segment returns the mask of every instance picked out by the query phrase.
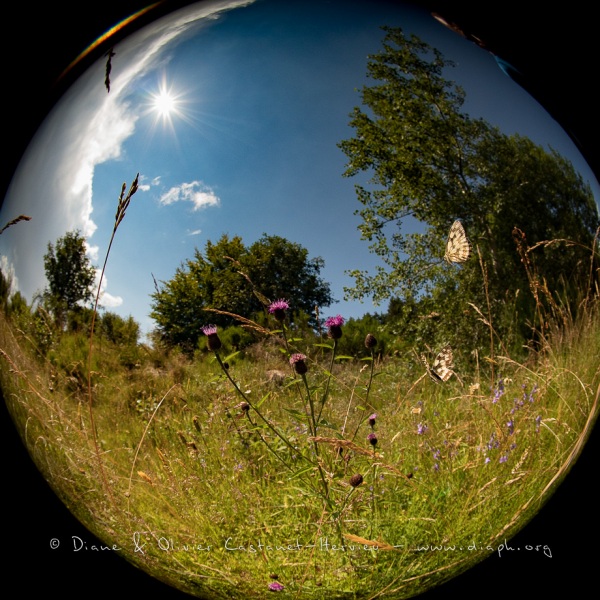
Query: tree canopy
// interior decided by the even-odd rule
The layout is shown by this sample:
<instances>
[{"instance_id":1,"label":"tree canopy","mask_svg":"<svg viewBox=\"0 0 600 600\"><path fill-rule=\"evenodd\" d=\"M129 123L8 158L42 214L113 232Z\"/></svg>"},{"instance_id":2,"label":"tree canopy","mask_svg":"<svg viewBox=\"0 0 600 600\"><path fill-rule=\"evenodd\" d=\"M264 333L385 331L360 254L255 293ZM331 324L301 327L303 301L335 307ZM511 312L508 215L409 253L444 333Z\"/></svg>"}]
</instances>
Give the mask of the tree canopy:
<instances>
[{"instance_id":1,"label":"tree canopy","mask_svg":"<svg viewBox=\"0 0 600 600\"><path fill-rule=\"evenodd\" d=\"M577 244L547 245L536 255L536 270L551 290L566 289L573 291L589 273L590 246L600 223L597 206L590 188L567 160L519 135L506 135L483 119L470 117L463 109L466 93L447 77L454 65L438 51L413 35L406 37L400 28L384 28L383 50L369 57L368 76L378 83L362 87L362 107L356 107L349 118L356 135L338 144L348 159L345 176L369 175L354 187L361 205L361 236L384 263L376 272L353 271L355 286L345 292L352 298L372 297L377 301L393 299L405 308L393 307L397 316L404 314L407 334L445 338L451 337L477 344L476 328L467 325L468 302L485 309L485 314L502 335L533 318L533 301L527 300L528 280L512 236L515 226L524 232L529 246L548 240L571 240ZM455 219L462 220L474 248L473 258L463 266L449 265L442 260L449 228ZM516 336L521 344L524 325ZM437 316L434 320L424 318L432 312ZM414 320L415 307L421 319Z\"/></svg>"},{"instance_id":2,"label":"tree canopy","mask_svg":"<svg viewBox=\"0 0 600 600\"><path fill-rule=\"evenodd\" d=\"M310 258L305 248L284 238L265 234L250 246L245 246L240 236L229 237L226 233L215 243L207 240L203 253L196 249L193 257L181 265L169 281L158 284L152 296L152 309L151 316L157 324L157 330L162 340L171 345L178 345L188 350L195 348L202 333L201 328L209 322L225 328L236 323L235 314L249 319L266 308L267 303L285 297L293 311L302 312L311 315L315 306L326 307L333 302L330 286L319 276L325 262L320 258ZM218 313L206 309L217 309Z\"/></svg>"},{"instance_id":3,"label":"tree canopy","mask_svg":"<svg viewBox=\"0 0 600 600\"><path fill-rule=\"evenodd\" d=\"M48 287L43 294L44 299L49 305L58 320L62 320L65 314L91 299L93 295L92 285L95 279L95 271L86 252L85 238L77 231L70 231L57 240L55 244L49 243L47 252L44 256L44 265L46 277L48 281Z\"/></svg>"}]
</instances>

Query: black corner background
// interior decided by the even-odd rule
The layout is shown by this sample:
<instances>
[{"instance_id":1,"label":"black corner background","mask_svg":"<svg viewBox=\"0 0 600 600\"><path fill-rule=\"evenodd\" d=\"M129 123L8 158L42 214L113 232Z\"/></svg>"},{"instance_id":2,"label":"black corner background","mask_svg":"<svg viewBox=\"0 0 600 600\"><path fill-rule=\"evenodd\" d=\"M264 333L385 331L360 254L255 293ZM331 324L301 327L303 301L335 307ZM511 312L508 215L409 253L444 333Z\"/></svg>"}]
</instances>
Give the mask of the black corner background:
<instances>
[{"instance_id":1,"label":"black corner background","mask_svg":"<svg viewBox=\"0 0 600 600\"><path fill-rule=\"evenodd\" d=\"M76 521L39 474L27 454L3 401L0 406L3 508L6 519L1 533L5 559L3 587L33 598L56 595L68 600L85 596L127 598L153 594L165 600L190 597L150 577L111 552L50 550L51 538L70 541L73 535L85 539L89 546L102 543ZM575 0L531 13L525 2L420 2L460 25L462 30L486 42L487 47L522 71L526 87L568 131L600 179L600 165L595 148L598 138L597 96L591 86L597 86L598 38L588 2ZM567 478L536 517L508 544L513 548L546 544L551 550L552 559L540 552L513 551L491 557L465 574L422 596L423 600L434 600L456 595L465 598L484 597L488 599L576 596L596 586L600 540L596 484L599 457L598 434L596 430ZM77 74L76 68L59 80L60 74L82 50L113 25L146 5L143 1L117 0L75 4L62 1L51 3L11 3L3 8L6 40L3 46L2 72L5 143L9 155L2 159L0 197L4 197L13 170L48 109ZM156 14L182 2L160 2Z\"/></svg>"}]
</instances>

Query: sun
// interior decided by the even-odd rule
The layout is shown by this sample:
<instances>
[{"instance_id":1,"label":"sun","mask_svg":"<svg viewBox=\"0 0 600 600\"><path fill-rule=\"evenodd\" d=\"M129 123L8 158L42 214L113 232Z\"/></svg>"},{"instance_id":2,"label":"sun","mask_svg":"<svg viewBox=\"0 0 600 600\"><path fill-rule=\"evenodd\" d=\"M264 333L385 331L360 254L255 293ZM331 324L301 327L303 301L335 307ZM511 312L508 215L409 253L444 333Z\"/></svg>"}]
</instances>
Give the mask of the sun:
<instances>
[{"instance_id":1,"label":"sun","mask_svg":"<svg viewBox=\"0 0 600 600\"><path fill-rule=\"evenodd\" d=\"M195 92L196 86L185 82L174 82L166 73L162 73L154 82L145 84L142 93L142 102L140 106L140 115L144 117L144 121L148 129L148 134L152 136L158 134L166 135L170 134L173 138L177 138L183 127L197 127L197 119L194 107L198 103L198 98Z\"/></svg>"},{"instance_id":2,"label":"sun","mask_svg":"<svg viewBox=\"0 0 600 600\"><path fill-rule=\"evenodd\" d=\"M159 93L154 95L153 100L153 109L161 118L165 119L170 118L171 114L177 110L177 103L176 98L170 90L163 89L159 91Z\"/></svg>"},{"instance_id":3,"label":"sun","mask_svg":"<svg viewBox=\"0 0 600 600\"><path fill-rule=\"evenodd\" d=\"M173 121L175 117L180 118L184 118L184 113L182 95L175 90L172 86L167 83L166 79L163 79L158 86L158 90L149 93L147 112L154 115L155 119L155 126L161 123L165 127L173 128Z\"/></svg>"}]
</instances>

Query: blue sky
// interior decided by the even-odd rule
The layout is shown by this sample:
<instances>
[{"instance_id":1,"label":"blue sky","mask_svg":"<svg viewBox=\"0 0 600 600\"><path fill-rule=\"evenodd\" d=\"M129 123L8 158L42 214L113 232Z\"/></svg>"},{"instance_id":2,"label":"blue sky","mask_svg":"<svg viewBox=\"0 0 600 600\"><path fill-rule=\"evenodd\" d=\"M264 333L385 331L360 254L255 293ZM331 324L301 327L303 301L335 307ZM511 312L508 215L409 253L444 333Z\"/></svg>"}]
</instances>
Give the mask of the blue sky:
<instances>
[{"instance_id":1,"label":"blue sky","mask_svg":"<svg viewBox=\"0 0 600 600\"><path fill-rule=\"evenodd\" d=\"M104 89L104 60L91 67L64 97L45 121L23 159L3 204L2 222L24 212L33 219L5 231L0 240L3 271L13 273L15 286L29 298L44 287L43 256L48 243L76 228L86 236L94 265L102 265L112 229L121 183L130 183L139 171L141 185L115 238L104 283L102 306L124 316L133 315L146 332L154 326L148 315L154 279L168 281L182 262L224 233L241 236L248 246L264 233L282 236L307 248L311 257L324 257L323 279L331 283L335 298L341 301L323 312L351 317L387 307L343 301L343 287L352 285L347 269L372 269L377 263L357 230L355 180L342 177L346 160L336 143L353 135L348 115L360 101L359 90L366 82L367 56L381 49L382 25L399 26L422 37L458 63L452 75L467 91L466 110L474 116L482 116L509 133L518 132L571 158L600 198L598 183L566 134L533 99L499 69L492 56L448 30L423 11L384 1L242 0L215 2L200 2L140 30L115 47L110 94ZM158 113L156 99L162 89L168 90L175 107L167 116Z\"/></svg>"}]
</instances>

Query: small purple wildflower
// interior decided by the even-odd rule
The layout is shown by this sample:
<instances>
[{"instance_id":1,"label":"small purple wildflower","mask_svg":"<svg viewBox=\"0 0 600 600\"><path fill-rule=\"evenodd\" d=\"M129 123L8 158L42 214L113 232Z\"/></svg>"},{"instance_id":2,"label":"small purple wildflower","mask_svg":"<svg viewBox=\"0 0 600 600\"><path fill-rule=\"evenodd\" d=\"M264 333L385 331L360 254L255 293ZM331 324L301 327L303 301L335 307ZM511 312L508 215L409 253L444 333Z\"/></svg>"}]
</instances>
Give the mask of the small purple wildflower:
<instances>
[{"instance_id":1,"label":"small purple wildflower","mask_svg":"<svg viewBox=\"0 0 600 600\"><path fill-rule=\"evenodd\" d=\"M220 339L217 333L217 326L210 324L202 327L202 332L208 337L207 344L210 351L215 351L221 348L222 344Z\"/></svg>"},{"instance_id":2,"label":"small purple wildflower","mask_svg":"<svg viewBox=\"0 0 600 600\"><path fill-rule=\"evenodd\" d=\"M271 592L272 591L278 592L283 590L284 586L282 584L277 581L272 581L274 582L269 583L268 588Z\"/></svg>"},{"instance_id":3,"label":"small purple wildflower","mask_svg":"<svg viewBox=\"0 0 600 600\"><path fill-rule=\"evenodd\" d=\"M500 463L504 463L508 460L508 456L506 455L504 455L500 457L499 461Z\"/></svg>"},{"instance_id":4,"label":"small purple wildflower","mask_svg":"<svg viewBox=\"0 0 600 600\"><path fill-rule=\"evenodd\" d=\"M368 419L369 425L373 428L376 422L377 416L377 415L378 414L374 413L370 415Z\"/></svg>"},{"instance_id":5,"label":"small purple wildflower","mask_svg":"<svg viewBox=\"0 0 600 600\"><path fill-rule=\"evenodd\" d=\"M534 384L534 385L529 395L529 400L530 402L534 402L535 400L534 395L538 390L537 384Z\"/></svg>"},{"instance_id":6,"label":"small purple wildflower","mask_svg":"<svg viewBox=\"0 0 600 600\"><path fill-rule=\"evenodd\" d=\"M343 317L339 315L334 317L330 317L325 321L325 325L328 329L328 335L333 339L338 339L342 337L342 330L341 328L345 321Z\"/></svg>"},{"instance_id":7,"label":"small purple wildflower","mask_svg":"<svg viewBox=\"0 0 600 600\"><path fill-rule=\"evenodd\" d=\"M503 396L505 391L504 385L504 381L505 380L501 379L498 382L498 387L494 390L494 396L492 400L492 403L497 403L502 396Z\"/></svg>"},{"instance_id":8,"label":"small purple wildflower","mask_svg":"<svg viewBox=\"0 0 600 600\"><path fill-rule=\"evenodd\" d=\"M512 435L514 432L514 421L511 419L512 420L508 421L507 426L509 435Z\"/></svg>"},{"instance_id":9,"label":"small purple wildflower","mask_svg":"<svg viewBox=\"0 0 600 600\"><path fill-rule=\"evenodd\" d=\"M290 365L292 365L297 373L301 375L305 374L308 369L305 361L307 357L303 354L299 353L295 353L289 358Z\"/></svg>"},{"instance_id":10,"label":"small purple wildflower","mask_svg":"<svg viewBox=\"0 0 600 600\"><path fill-rule=\"evenodd\" d=\"M427 431L428 427L426 424L420 423L419 423L417 427L417 433L418 435L422 435Z\"/></svg>"},{"instance_id":11,"label":"small purple wildflower","mask_svg":"<svg viewBox=\"0 0 600 600\"><path fill-rule=\"evenodd\" d=\"M487 464L492 460L488 457L486 457L484 463L485 464Z\"/></svg>"},{"instance_id":12,"label":"small purple wildflower","mask_svg":"<svg viewBox=\"0 0 600 600\"><path fill-rule=\"evenodd\" d=\"M289 308L289 304L285 299L280 299L271 303L268 308L268 312L274 316L278 321L284 321L286 312Z\"/></svg>"},{"instance_id":13,"label":"small purple wildflower","mask_svg":"<svg viewBox=\"0 0 600 600\"><path fill-rule=\"evenodd\" d=\"M500 444L496 437L495 432L493 432L490 437L490 439L487 444L487 449L490 450L498 448Z\"/></svg>"},{"instance_id":14,"label":"small purple wildflower","mask_svg":"<svg viewBox=\"0 0 600 600\"><path fill-rule=\"evenodd\" d=\"M378 439L375 433L374 434L373 432L368 434L367 439L372 446L374 447L377 445Z\"/></svg>"},{"instance_id":15,"label":"small purple wildflower","mask_svg":"<svg viewBox=\"0 0 600 600\"><path fill-rule=\"evenodd\" d=\"M541 417L541 415L539 415L535 418L536 428L536 433L539 433L540 429Z\"/></svg>"}]
</instances>

